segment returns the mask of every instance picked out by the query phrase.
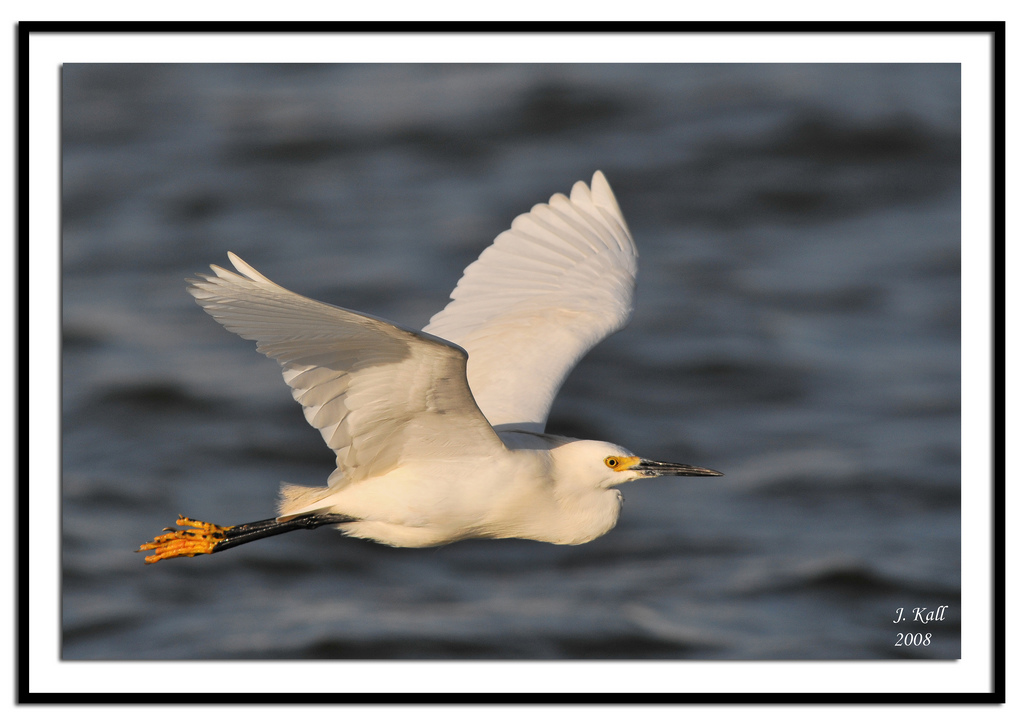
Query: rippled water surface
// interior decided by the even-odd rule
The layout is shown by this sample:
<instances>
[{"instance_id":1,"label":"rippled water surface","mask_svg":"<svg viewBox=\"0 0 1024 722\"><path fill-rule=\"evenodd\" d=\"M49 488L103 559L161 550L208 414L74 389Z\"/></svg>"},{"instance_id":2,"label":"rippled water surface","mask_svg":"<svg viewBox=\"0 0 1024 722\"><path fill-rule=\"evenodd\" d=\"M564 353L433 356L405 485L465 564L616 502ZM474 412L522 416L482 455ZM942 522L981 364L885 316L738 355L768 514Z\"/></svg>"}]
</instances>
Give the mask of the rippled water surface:
<instances>
[{"instance_id":1,"label":"rippled water surface","mask_svg":"<svg viewBox=\"0 0 1024 722\"><path fill-rule=\"evenodd\" d=\"M376 659L810 659L957 658L960 653L960 79L958 65L379 66L69 65L63 68L63 657L67 659L369 658ZM323 484L334 459L293 401L276 365L205 315L185 292L184 278L236 252L279 284L315 298L420 327L443 305L463 270L516 215L600 169L607 173L642 254L636 313L630 327L595 349L572 374L555 404L550 431L615 441L644 455L722 469L722 479L659 479L628 485L621 522L609 535L578 548L519 541L471 541L428 550L392 549L321 530L286 535L217 555L145 566L134 549L182 514L229 525L272 516L279 482ZM895 647L895 609L948 605L944 622L900 631L933 631L929 646Z\"/></svg>"}]
</instances>

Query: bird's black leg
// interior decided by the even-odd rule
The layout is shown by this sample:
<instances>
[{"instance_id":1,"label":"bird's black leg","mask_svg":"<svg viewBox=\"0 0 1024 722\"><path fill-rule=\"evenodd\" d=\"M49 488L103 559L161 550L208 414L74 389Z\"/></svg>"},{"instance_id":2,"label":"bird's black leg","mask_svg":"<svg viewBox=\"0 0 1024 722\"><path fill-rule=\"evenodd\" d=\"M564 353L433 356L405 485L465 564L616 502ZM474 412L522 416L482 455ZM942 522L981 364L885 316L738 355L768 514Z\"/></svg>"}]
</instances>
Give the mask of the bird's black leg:
<instances>
[{"instance_id":1,"label":"bird's black leg","mask_svg":"<svg viewBox=\"0 0 1024 722\"><path fill-rule=\"evenodd\" d=\"M309 514L297 516L282 522L272 518L230 527L225 530L223 539L212 549L211 553L217 552L259 539L302 529L313 529L326 525L338 524L356 520L352 517L338 514Z\"/></svg>"},{"instance_id":2,"label":"bird's black leg","mask_svg":"<svg viewBox=\"0 0 1024 722\"><path fill-rule=\"evenodd\" d=\"M165 528L166 534L156 537L153 542L141 545L137 551L155 551L144 559L147 564L174 557L214 553L259 539L302 529L314 529L320 526L355 521L355 518L344 515L327 513L300 515L282 522L274 518L228 527L224 527L179 516L176 525L189 528L180 530Z\"/></svg>"}]
</instances>

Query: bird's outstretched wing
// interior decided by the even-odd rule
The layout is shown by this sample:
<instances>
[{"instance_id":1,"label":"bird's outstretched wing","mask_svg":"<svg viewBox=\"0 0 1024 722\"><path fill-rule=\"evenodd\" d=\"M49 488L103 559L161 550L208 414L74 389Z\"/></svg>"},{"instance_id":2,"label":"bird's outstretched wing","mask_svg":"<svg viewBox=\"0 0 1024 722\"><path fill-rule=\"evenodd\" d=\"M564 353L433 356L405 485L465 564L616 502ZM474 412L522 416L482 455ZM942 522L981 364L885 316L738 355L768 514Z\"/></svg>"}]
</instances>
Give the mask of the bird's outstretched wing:
<instances>
[{"instance_id":1,"label":"bird's outstretched wing","mask_svg":"<svg viewBox=\"0 0 1024 722\"><path fill-rule=\"evenodd\" d=\"M594 344L625 325L632 311L637 261L636 247L611 189L601 171L595 172L589 189L583 181L577 182L568 197L558 194L519 217L465 271L445 309L434 316L423 330L459 345L469 353L468 378L476 403L494 427L542 432L554 397L570 370Z\"/></svg>"},{"instance_id":2,"label":"bird's outstretched wing","mask_svg":"<svg viewBox=\"0 0 1024 722\"><path fill-rule=\"evenodd\" d=\"M230 252L229 257L238 274L213 265L214 274L190 280L189 290L203 308L227 329L257 343L257 349L282 364L284 379L303 408L306 420L320 431L328 446L336 452L339 469L330 479L331 485L367 478L390 470L407 458L422 459L437 453L449 457L454 453L449 442L454 436L465 451L476 456L501 447L501 442L476 405L466 381L466 352L449 342L369 316L302 297L275 284Z\"/></svg>"}]
</instances>

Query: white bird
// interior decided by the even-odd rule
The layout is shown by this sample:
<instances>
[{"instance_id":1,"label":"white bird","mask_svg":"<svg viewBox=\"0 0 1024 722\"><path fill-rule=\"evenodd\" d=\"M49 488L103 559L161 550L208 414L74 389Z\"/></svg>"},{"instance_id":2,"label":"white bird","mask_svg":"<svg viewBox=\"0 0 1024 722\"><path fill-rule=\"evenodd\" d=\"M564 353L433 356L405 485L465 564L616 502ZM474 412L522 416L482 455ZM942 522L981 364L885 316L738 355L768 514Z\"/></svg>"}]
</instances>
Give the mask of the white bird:
<instances>
[{"instance_id":1,"label":"white bird","mask_svg":"<svg viewBox=\"0 0 1024 722\"><path fill-rule=\"evenodd\" d=\"M558 194L519 217L465 271L445 308L421 331L303 297L276 285L237 256L227 254L238 273L213 265L213 274L190 280L189 293L226 329L256 342L257 350L281 363L284 379L310 422L337 456L337 467L322 488L283 484L277 517L227 528L179 516L180 530L169 529L138 551L155 551L145 561L216 552L274 534L331 524L347 535L401 547L430 547L469 538L524 538L559 544L582 544L605 534L618 522L622 497L616 486L647 476L721 476L712 469L647 460L615 444L544 434L544 428L554 396L571 369L590 348L625 325L632 312L638 252L612 191L602 172L595 172L590 186L577 181L568 197Z\"/></svg>"}]
</instances>

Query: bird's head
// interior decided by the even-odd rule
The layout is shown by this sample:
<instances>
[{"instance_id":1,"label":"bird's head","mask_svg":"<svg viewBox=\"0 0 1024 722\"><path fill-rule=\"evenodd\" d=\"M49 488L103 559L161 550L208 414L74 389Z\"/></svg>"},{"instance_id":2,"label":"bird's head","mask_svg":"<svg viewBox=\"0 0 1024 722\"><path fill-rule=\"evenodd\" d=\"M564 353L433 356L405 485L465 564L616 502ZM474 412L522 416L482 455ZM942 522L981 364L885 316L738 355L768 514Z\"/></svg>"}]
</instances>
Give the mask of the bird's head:
<instances>
[{"instance_id":1,"label":"bird's head","mask_svg":"<svg viewBox=\"0 0 1024 722\"><path fill-rule=\"evenodd\" d=\"M563 477L570 476L577 479L581 485L608 488L641 478L663 476L722 476L722 473L711 469L678 463L655 461L638 456L618 445L600 441L574 441L557 449L555 453Z\"/></svg>"}]
</instances>

